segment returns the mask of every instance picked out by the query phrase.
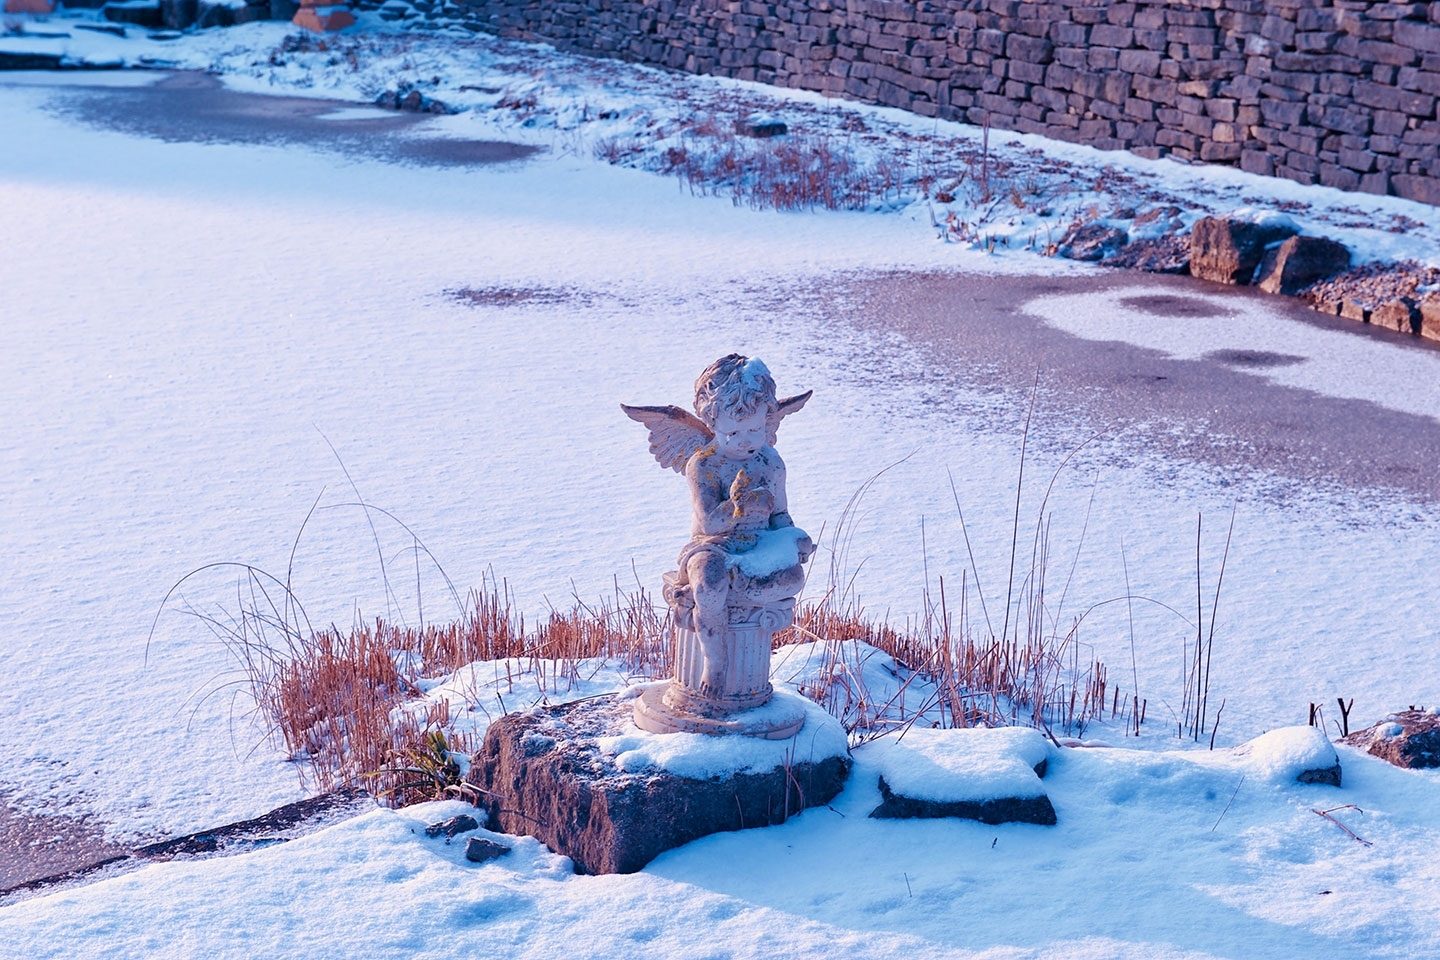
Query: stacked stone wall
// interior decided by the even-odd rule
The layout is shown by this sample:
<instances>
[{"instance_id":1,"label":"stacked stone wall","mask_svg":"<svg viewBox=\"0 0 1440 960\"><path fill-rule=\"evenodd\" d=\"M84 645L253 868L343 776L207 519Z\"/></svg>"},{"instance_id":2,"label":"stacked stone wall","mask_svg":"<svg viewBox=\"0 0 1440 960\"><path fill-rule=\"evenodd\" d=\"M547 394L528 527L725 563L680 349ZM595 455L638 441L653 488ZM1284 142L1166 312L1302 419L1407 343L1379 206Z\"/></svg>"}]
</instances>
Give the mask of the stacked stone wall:
<instances>
[{"instance_id":1,"label":"stacked stone wall","mask_svg":"<svg viewBox=\"0 0 1440 960\"><path fill-rule=\"evenodd\" d=\"M463 0L477 22L496 34L549 41L561 49L785 86L1110 149L1126 149L1143 156L1232 165L1257 173L1440 204L1440 3L1399 3L1362 0L1142 0L1138 2L970 0Z\"/></svg>"}]
</instances>

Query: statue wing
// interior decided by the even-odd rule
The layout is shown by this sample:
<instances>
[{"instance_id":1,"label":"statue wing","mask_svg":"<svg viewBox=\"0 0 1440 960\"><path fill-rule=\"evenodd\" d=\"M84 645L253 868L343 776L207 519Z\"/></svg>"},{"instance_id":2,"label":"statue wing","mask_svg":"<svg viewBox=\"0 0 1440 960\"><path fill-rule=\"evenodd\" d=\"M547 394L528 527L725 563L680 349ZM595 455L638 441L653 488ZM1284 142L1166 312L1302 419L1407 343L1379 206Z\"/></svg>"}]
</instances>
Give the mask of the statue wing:
<instances>
[{"instance_id":1,"label":"statue wing","mask_svg":"<svg viewBox=\"0 0 1440 960\"><path fill-rule=\"evenodd\" d=\"M692 455L713 440L713 432L698 417L677 406L634 406L621 404L622 411L630 418L646 426L649 432L649 448L661 466L682 474Z\"/></svg>"},{"instance_id":2,"label":"statue wing","mask_svg":"<svg viewBox=\"0 0 1440 960\"><path fill-rule=\"evenodd\" d=\"M777 441L779 423L785 416L799 411L813 395L813 389L802 394L779 400L775 416L769 420L767 443L773 447Z\"/></svg>"}]
</instances>

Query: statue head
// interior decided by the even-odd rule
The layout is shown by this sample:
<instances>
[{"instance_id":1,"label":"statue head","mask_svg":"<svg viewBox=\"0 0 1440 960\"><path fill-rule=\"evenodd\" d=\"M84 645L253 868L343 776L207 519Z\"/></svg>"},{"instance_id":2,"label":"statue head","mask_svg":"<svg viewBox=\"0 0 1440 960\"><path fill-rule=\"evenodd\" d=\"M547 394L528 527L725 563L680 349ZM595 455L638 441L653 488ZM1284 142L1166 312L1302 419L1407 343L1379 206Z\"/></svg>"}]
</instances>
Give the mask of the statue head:
<instances>
[{"instance_id":1,"label":"statue head","mask_svg":"<svg viewBox=\"0 0 1440 960\"><path fill-rule=\"evenodd\" d=\"M699 418L713 430L722 411L735 420L748 419L763 409L767 421L778 421L778 402L775 384L766 366L758 359L731 354L717 360L704 370L695 382L695 411Z\"/></svg>"}]
</instances>

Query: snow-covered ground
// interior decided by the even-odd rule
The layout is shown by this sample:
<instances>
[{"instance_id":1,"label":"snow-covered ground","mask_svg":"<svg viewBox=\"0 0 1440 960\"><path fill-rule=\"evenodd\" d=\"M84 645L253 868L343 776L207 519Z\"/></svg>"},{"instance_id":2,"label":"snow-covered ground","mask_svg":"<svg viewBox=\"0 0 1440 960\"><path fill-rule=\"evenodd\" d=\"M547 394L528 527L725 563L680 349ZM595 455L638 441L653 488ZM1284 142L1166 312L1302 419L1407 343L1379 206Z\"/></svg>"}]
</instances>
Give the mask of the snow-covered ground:
<instances>
[{"instance_id":1,"label":"snow-covered ground","mask_svg":"<svg viewBox=\"0 0 1440 960\"><path fill-rule=\"evenodd\" d=\"M415 531L462 592L494 571L530 615L639 582L654 590L688 529L681 480L657 467L618 403L684 403L700 368L732 349L765 358L784 392L817 391L781 433L793 515L825 544L857 488L886 465L847 532L861 602L897 622L918 613L927 579L955 584L970 564L948 485L952 473L983 584L1006 581L1024 394L955 396L954 410L929 404L923 355L857 330L808 293L836 278L892 269L1053 275L1089 269L1019 250L1043 222L1016 210L1009 249L937 242L930 204L893 197L864 212L762 212L676 188L676 180L597 160L596 145L737 98L804 117L854 112L874 131L976 143L977 130L478 39L377 36L354 41L357 67L330 51L295 51L271 65L288 27L254 24L161 42L99 35L42 41L92 58L162 56L177 65L218 69L236 88L366 99L407 79L439 77L425 92L470 110L433 120L429 135L518 140L547 148L523 164L437 169L279 146L156 141L79 123L55 107L66 83L137 83L158 74L0 76L0 221L7 239L0 261L0 478L4 679L0 681L0 787L22 808L91 813L118 839L182 833L262 812L301 795L297 774L248 716L233 662L200 621L173 605L149 631L167 588L213 560L247 561L283 576L301 522L320 498L295 552L295 589L318 624L378 615L448 617L455 607L405 531L380 521L378 547L355 499L385 507ZM1060 821L1056 828L871 821L877 767L859 750L854 778L837 802L783 826L700 840L630 877L581 878L532 841L483 868L415 829L453 807L381 811L306 839L235 859L166 864L0 909L0 953L7 955L413 955L898 956L1423 956L1437 953L1435 773L1405 773L1342 749L1345 788L1296 785L1186 751L1166 732L1193 626L1155 606L1113 604L1088 617L1081 638L1151 704L1142 750L1053 750L1046 784ZM1354 697L1357 726L1405 705L1440 703L1440 650L1433 573L1437 509L1368 490L1278 502L1253 495L1267 478L1227 477L1182 462L1113 467L1080 458L1050 493L1053 590L1076 559L1062 618L1131 590L1194 611L1195 514L1203 512L1206 613L1232 504L1239 502L1217 622L1211 699L1227 702L1218 748L1306 719L1307 703ZM1387 402L1440 419L1440 356L1403 343L1323 334L1254 303L1252 323L1191 325L1180 338L1106 319L1114 299L1038 301L1030 312L1080 336L1125 340L1185 357L1253 343L1256 317L1287 336L1282 351L1334 364L1324 377L1290 366L1267 374L1321 395ZM1045 144L1071 170L1113 168L1157 193L1225 207L1262 199L1336 235L1342 218L1404 227L1350 226L1341 238L1367 256L1432 259L1440 248L1432 208ZM188 581L183 599L204 613L236 599L233 570ZM1041 444L1021 504L1027 538L1059 454ZM474 304L452 294L461 288L539 291L514 305ZM1352 802L1364 811L1337 811L1370 848L1310 811ZM491 106L516 92L533 113ZM992 425L963 412L1001 405ZM1362 388L1378 368L1389 394ZM1016 161L1043 141L1017 137ZM383 554L395 599L379 582ZM1063 439L1065 423L1034 426Z\"/></svg>"}]
</instances>

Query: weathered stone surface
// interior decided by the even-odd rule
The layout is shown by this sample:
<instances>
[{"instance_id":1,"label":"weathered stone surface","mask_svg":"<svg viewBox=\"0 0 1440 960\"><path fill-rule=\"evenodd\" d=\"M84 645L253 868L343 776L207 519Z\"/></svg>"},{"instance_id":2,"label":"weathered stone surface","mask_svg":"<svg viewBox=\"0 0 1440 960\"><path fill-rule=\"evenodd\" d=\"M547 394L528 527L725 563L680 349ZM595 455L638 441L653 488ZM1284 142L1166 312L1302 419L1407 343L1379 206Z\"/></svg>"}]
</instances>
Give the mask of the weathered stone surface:
<instances>
[{"instance_id":1,"label":"weathered stone surface","mask_svg":"<svg viewBox=\"0 0 1440 960\"><path fill-rule=\"evenodd\" d=\"M203 29L234 26L235 22L235 11L229 4L221 0L198 0L196 7L196 16L195 25Z\"/></svg>"},{"instance_id":2,"label":"weathered stone surface","mask_svg":"<svg viewBox=\"0 0 1440 960\"><path fill-rule=\"evenodd\" d=\"M1337 762L1332 766L1320 768L1308 769L1300 772L1296 778L1298 783L1328 785L1338 787L1342 786L1342 772L1341 765Z\"/></svg>"},{"instance_id":3,"label":"weathered stone surface","mask_svg":"<svg viewBox=\"0 0 1440 960\"><path fill-rule=\"evenodd\" d=\"M491 829L533 836L574 861L577 872L595 874L636 872L659 853L712 833L780 823L807 807L828 803L840 790L851 767L848 756L796 757L789 767L700 779L679 776L660 768L626 771L598 745L599 738L621 735L675 737L701 735L639 733L632 723L633 702L611 696L508 715L491 725L481 749L474 757L467 781L480 790ZM795 742L803 753L804 730Z\"/></svg>"},{"instance_id":4,"label":"weathered stone surface","mask_svg":"<svg viewBox=\"0 0 1440 960\"><path fill-rule=\"evenodd\" d=\"M1057 822L1054 807L1046 794L1034 797L1000 798L978 801L934 801L896 795L883 776L878 780L883 802L871 812L870 817L883 819L952 817L975 820L987 824L997 824L1017 822L1054 826Z\"/></svg>"},{"instance_id":5,"label":"weathered stone surface","mask_svg":"<svg viewBox=\"0 0 1440 960\"><path fill-rule=\"evenodd\" d=\"M465 853L467 861L481 863L509 854L512 848L503 844L480 837L470 837L467 842Z\"/></svg>"},{"instance_id":6,"label":"weathered stone surface","mask_svg":"<svg viewBox=\"0 0 1440 960\"><path fill-rule=\"evenodd\" d=\"M1420 335L1425 338L1440 340L1440 295L1432 294L1420 302L1419 309L1421 318Z\"/></svg>"},{"instance_id":7,"label":"weathered stone surface","mask_svg":"<svg viewBox=\"0 0 1440 960\"><path fill-rule=\"evenodd\" d=\"M1385 302L1370 312L1370 324L1408 334L1419 334L1421 326L1421 315L1417 305L1413 300L1403 298Z\"/></svg>"},{"instance_id":8,"label":"weathered stone surface","mask_svg":"<svg viewBox=\"0 0 1440 960\"><path fill-rule=\"evenodd\" d=\"M1275 222L1262 224L1226 218L1207 217L1195 222L1190 237L1191 252L1190 273L1199 278L1227 284L1247 284L1261 260L1268 244L1295 234L1294 227Z\"/></svg>"},{"instance_id":9,"label":"weathered stone surface","mask_svg":"<svg viewBox=\"0 0 1440 960\"><path fill-rule=\"evenodd\" d=\"M1411 709L1393 714L1390 718L1365 730L1359 731L1341 739L1342 743L1358 748L1398 766L1412 769L1440 767L1440 711Z\"/></svg>"},{"instance_id":10,"label":"weathered stone surface","mask_svg":"<svg viewBox=\"0 0 1440 960\"><path fill-rule=\"evenodd\" d=\"M1257 285L1264 292L1292 296L1314 283L1340 273L1350 266L1350 253L1344 245L1326 238L1303 236L1292 236L1277 247L1267 251L1257 272Z\"/></svg>"},{"instance_id":11,"label":"weathered stone surface","mask_svg":"<svg viewBox=\"0 0 1440 960\"><path fill-rule=\"evenodd\" d=\"M1058 249L1059 256L1069 259L1087 261L1099 261L1118 252L1127 243L1128 235L1123 229L1098 223L1074 227L1062 238Z\"/></svg>"},{"instance_id":12,"label":"weathered stone surface","mask_svg":"<svg viewBox=\"0 0 1440 960\"><path fill-rule=\"evenodd\" d=\"M1137 240L1125 246L1115 253L1101 261L1103 265L1117 268L1142 270L1149 272L1169 274L1188 274L1190 270L1190 245L1188 237L1180 234L1167 234L1159 237Z\"/></svg>"}]
</instances>

